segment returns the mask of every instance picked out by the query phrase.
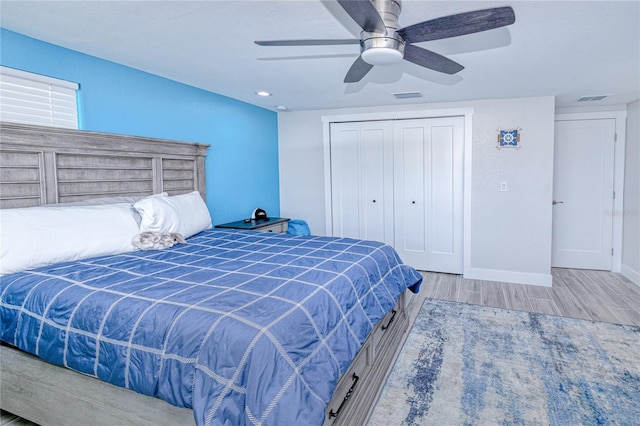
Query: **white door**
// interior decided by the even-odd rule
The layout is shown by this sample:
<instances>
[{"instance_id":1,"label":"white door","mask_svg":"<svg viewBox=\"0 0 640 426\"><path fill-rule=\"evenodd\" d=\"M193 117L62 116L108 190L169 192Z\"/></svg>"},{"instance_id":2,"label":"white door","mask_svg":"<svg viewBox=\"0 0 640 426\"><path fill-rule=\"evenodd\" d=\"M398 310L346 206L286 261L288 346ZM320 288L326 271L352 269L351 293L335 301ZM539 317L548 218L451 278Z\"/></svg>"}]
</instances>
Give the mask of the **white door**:
<instances>
[{"instance_id":1,"label":"white door","mask_svg":"<svg viewBox=\"0 0 640 426\"><path fill-rule=\"evenodd\" d=\"M395 248L404 262L418 269L459 274L463 269L463 163L464 119L460 117L395 121L394 126L394 214Z\"/></svg>"},{"instance_id":2,"label":"white door","mask_svg":"<svg viewBox=\"0 0 640 426\"><path fill-rule=\"evenodd\" d=\"M331 179L333 235L392 243L393 239L393 182L392 122L388 121L371 122L331 123Z\"/></svg>"},{"instance_id":3,"label":"white door","mask_svg":"<svg viewBox=\"0 0 640 426\"><path fill-rule=\"evenodd\" d=\"M615 119L595 119L593 120L578 120L556 121L555 126L553 208L552 267L612 270L612 252L614 165Z\"/></svg>"}]
</instances>

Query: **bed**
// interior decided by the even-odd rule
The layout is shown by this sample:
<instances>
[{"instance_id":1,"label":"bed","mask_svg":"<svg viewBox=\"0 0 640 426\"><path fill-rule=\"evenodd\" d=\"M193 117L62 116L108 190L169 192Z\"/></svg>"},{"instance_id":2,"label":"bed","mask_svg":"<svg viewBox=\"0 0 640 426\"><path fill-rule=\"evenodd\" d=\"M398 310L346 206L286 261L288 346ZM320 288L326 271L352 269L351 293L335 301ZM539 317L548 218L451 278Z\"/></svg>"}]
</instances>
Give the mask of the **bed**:
<instances>
[{"instance_id":1,"label":"bed","mask_svg":"<svg viewBox=\"0 0 640 426\"><path fill-rule=\"evenodd\" d=\"M418 292L422 276L401 263L393 248L377 242L335 238L210 229L203 229L182 243L165 250L131 251L58 263L4 275L0 282L0 314L3 322L1 356L1 408L41 424L305 424L355 424L365 422L407 327L407 289ZM62 204L71 205L98 198L143 197L164 192L173 200L195 192L204 197L204 145L97 133L5 124L1 128L2 209Z\"/></svg>"}]
</instances>

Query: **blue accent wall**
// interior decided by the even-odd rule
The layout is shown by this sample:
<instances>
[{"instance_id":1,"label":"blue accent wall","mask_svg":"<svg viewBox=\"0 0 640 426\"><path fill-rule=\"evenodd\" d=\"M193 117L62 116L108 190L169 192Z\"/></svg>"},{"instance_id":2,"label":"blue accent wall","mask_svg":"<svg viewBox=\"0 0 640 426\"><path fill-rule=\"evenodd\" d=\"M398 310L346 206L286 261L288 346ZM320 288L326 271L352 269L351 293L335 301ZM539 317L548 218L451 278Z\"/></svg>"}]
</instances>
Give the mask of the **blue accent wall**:
<instances>
[{"instance_id":1,"label":"blue accent wall","mask_svg":"<svg viewBox=\"0 0 640 426\"><path fill-rule=\"evenodd\" d=\"M256 206L265 209L270 216L279 216L279 187L277 117L275 112L125 66L37 40L5 29L0 29L0 65L79 83L80 128L87 130L171 139L210 144L206 163L207 203L215 225L248 217Z\"/></svg>"}]
</instances>

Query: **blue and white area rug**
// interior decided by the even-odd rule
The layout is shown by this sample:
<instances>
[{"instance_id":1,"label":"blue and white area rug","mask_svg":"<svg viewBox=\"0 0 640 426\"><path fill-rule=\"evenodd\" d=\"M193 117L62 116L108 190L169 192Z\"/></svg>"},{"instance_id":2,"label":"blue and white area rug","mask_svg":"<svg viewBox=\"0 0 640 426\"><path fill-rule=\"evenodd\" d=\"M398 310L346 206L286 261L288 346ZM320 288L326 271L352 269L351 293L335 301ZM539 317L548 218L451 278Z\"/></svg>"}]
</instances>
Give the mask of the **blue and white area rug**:
<instances>
[{"instance_id":1,"label":"blue and white area rug","mask_svg":"<svg viewBox=\"0 0 640 426\"><path fill-rule=\"evenodd\" d=\"M640 327L626 326L427 299L407 339L370 420L371 426L414 425L640 425Z\"/></svg>"}]
</instances>

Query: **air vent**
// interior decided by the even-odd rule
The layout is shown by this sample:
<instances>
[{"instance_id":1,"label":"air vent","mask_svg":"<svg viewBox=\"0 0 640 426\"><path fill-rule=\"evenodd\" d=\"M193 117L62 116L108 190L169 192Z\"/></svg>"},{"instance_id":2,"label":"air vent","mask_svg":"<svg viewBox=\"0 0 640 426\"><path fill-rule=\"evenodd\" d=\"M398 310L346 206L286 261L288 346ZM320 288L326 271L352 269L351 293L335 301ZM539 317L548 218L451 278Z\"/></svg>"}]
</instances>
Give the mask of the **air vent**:
<instances>
[{"instance_id":1,"label":"air vent","mask_svg":"<svg viewBox=\"0 0 640 426\"><path fill-rule=\"evenodd\" d=\"M591 96L582 96L576 99L575 102L585 102L598 101L602 100L611 95L595 95Z\"/></svg>"},{"instance_id":2,"label":"air vent","mask_svg":"<svg viewBox=\"0 0 640 426\"><path fill-rule=\"evenodd\" d=\"M422 98L422 96L421 92L417 91L415 92L406 92L392 93L393 96L397 99L403 99L418 98Z\"/></svg>"}]
</instances>

